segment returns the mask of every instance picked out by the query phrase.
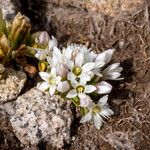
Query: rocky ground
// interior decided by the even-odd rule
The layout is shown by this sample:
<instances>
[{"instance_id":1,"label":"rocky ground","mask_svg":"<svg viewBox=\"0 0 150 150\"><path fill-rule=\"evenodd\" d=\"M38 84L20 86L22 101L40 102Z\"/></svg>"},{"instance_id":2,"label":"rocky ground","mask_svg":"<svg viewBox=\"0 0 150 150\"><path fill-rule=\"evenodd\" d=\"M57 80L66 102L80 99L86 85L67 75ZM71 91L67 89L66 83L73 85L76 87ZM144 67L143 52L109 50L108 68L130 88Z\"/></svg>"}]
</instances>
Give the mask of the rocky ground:
<instances>
[{"instance_id":1,"label":"rocky ground","mask_svg":"<svg viewBox=\"0 0 150 150\"><path fill-rule=\"evenodd\" d=\"M116 52L113 61L120 62L124 69L123 74L125 80L118 83L112 83L114 87L112 94L110 96L110 104L115 113L115 115L109 120L104 125L101 130L97 131L92 124L88 124L80 125L78 116L74 114L75 118L71 126L67 122L67 126L71 127L70 133L66 135L62 132L62 136L67 142L69 136L71 136L69 145L66 141L64 148L61 149L76 150L108 150L112 149L119 150L150 150L150 114L149 110L150 106L150 43L150 0L77 0L16 0L12 1L8 0L0 0L0 6L4 12L7 19L11 19L14 14L20 11L29 17L31 20L33 31L40 30L47 30L52 35L56 36L61 46L68 42L82 43L92 47L94 51L99 52L109 48L115 48ZM26 83L25 89L14 96L20 95L16 102L16 97L12 97L10 104L1 104L0 111L0 149L5 150L35 149L44 150L51 150L53 144L41 140L36 148L31 145L27 147L19 141L20 136L13 131L15 119L10 116L12 115L14 110L11 111L11 104L15 110L16 114L15 118L19 119L21 116L25 117L29 114L23 113L20 109L21 102L24 97L28 97L27 91L29 83ZM37 129L40 129L40 123L42 114L40 115L37 109L35 109L39 115L33 114L33 121L37 121L38 126ZM28 126L27 130L20 130L20 133L24 132L27 137L31 140L29 134L30 129L34 126ZM31 103L40 108L44 107L44 110L47 111L48 107L42 105ZM26 103L22 107L24 108L31 104L27 99ZM46 120L48 116L43 112L45 118ZM58 111L59 116L65 116L65 113L61 115ZM65 130L64 127L63 122L61 127ZM23 81L27 80L25 76ZM34 108L28 108L33 111ZM44 136L45 133L38 137ZM67 108L63 108L65 112ZM57 134L54 130L54 135ZM17 124L19 129L20 125ZM5 108L1 105L5 105ZM70 113L70 119L72 118ZM43 122L46 124L47 121ZM35 136L37 139L38 135ZM49 111L52 112L53 109Z\"/></svg>"}]
</instances>

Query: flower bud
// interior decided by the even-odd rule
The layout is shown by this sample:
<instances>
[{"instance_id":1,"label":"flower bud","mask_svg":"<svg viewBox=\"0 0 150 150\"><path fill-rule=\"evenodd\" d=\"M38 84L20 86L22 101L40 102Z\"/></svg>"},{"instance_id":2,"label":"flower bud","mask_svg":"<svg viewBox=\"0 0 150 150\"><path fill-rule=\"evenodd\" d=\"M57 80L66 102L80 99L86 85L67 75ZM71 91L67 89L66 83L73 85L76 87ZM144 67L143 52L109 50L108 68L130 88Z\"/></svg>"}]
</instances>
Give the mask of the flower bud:
<instances>
[{"instance_id":1,"label":"flower bud","mask_svg":"<svg viewBox=\"0 0 150 150\"><path fill-rule=\"evenodd\" d=\"M48 41L49 43L50 38L47 32L45 31L41 32L41 33L37 39L36 38L36 43L39 43L37 44L43 47L47 47L48 45Z\"/></svg>"},{"instance_id":2,"label":"flower bud","mask_svg":"<svg viewBox=\"0 0 150 150\"><path fill-rule=\"evenodd\" d=\"M3 50L3 51L7 53L10 48L10 43L6 35L5 34L1 36L3 37L0 38L0 43L1 47Z\"/></svg>"},{"instance_id":3,"label":"flower bud","mask_svg":"<svg viewBox=\"0 0 150 150\"><path fill-rule=\"evenodd\" d=\"M66 65L62 64L58 65L56 68L57 74L63 78L66 78L69 71Z\"/></svg>"},{"instance_id":4,"label":"flower bud","mask_svg":"<svg viewBox=\"0 0 150 150\"><path fill-rule=\"evenodd\" d=\"M70 86L68 82L66 81L62 81L64 82L59 83L57 87L57 90L62 93L67 92L70 88Z\"/></svg>"},{"instance_id":5,"label":"flower bud","mask_svg":"<svg viewBox=\"0 0 150 150\"><path fill-rule=\"evenodd\" d=\"M4 57L5 56L4 52L0 46L0 59Z\"/></svg>"},{"instance_id":6,"label":"flower bud","mask_svg":"<svg viewBox=\"0 0 150 150\"><path fill-rule=\"evenodd\" d=\"M40 72L45 71L46 67L47 67L46 62L42 61L41 60L38 64L38 68Z\"/></svg>"},{"instance_id":7,"label":"flower bud","mask_svg":"<svg viewBox=\"0 0 150 150\"><path fill-rule=\"evenodd\" d=\"M15 39L13 40L17 40L19 38L27 38L25 37L29 34L30 30L31 27L29 18L25 16L20 13L18 13L15 17L12 23L11 30L10 38Z\"/></svg>"},{"instance_id":8,"label":"flower bud","mask_svg":"<svg viewBox=\"0 0 150 150\"><path fill-rule=\"evenodd\" d=\"M86 98L81 98L80 101L80 106L83 107L89 107L92 103L92 99L88 96L84 97Z\"/></svg>"}]
</instances>

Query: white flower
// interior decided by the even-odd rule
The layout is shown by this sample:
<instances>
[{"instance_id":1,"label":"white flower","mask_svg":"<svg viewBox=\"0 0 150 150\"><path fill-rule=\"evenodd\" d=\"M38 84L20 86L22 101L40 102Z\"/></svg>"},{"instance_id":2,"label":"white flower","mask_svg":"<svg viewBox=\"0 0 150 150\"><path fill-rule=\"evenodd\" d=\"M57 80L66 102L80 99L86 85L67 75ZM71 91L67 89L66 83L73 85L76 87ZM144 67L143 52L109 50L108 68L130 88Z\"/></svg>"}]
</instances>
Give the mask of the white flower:
<instances>
[{"instance_id":1,"label":"white flower","mask_svg":"<svg viewBox=\"0 0 150 150\"><path fill-rule=\"evenodd\" d=\"M47 32L45 31L41 32L41 33L38 38L35 39L37 40L35 40L37 44L41 45L46 47L47 46L50 39L50 38Z\"/></svg>"},{"instance_id":2,"label":"white flower","mask_svg":"<svg viewBox=\"0 0 150 150\"><path fill-rule=\"evenodd\" d=\"M57 90L62 93L67 92L70 88L70 86L68 82L66 81L62 81L64 82L60 82L57 87Z\"/></svg>"},{"instance_id":3,"label":"white flower","mask_svg":"<svg viewBox=\"0 0 150 150\"><path fill-rule=\"evenodd\" d=\"M38 60L42 60L41 61L46 59L47 55L47 50L39 49L35 49L37 50L37 54L36 52L35 56Z\"/></svg>"},{"instance_id":4,"label":"white flower","mask_svg":"<svg viewBox=\"0 0 150 150\"><path fill-rule=\"evenodd\" d=\"M74 81L71 81L71 84L74 89L71 90L71 92L70 90L66 96L66 98L73 98L77 96L82 99L84 99L85 98L87 93L91 93L96 90L96 87L92 85L86 85L86 82L82 81L79 82L79 84L76 80L72 80Z\"/></svg>"},{"instance_id":5,"label":"white flower","mask_svg":"<svg viewBox=\"0 0 150 150\"><path fill-rule=\"evenodd\" d=\"M51 51L55 48L53 47L58 47L58 43L56 38L55 38L53 35L51 40L49 40L48 47L48 51Z\"/></svg>"},{"instance_id":6,"label":"white flower","mask_svg":"<svg viewBox=\"0 0 150 150\"><path fill-rule=\"evenodd\" d=\"M102 76L103 80L121 80L124 78L118 78L122 75L121 74L120 72L124 69L120 66L120 63L115 63L109 66L104 70L102 72Z\"/></svg>"},{"instance_id":7,"label":"white flower","mask_svg":"<svg viewBox=\"0 0 150 150\"><path fill-rule=\"evenodd\" d=\"M43 61L41 60L46 60L48 56L49 58L52 54L52 50L53 52L54 47L57 47L57 39L56 41L55 37L52 36L52 39L49 40L47 47L43 49L41 48L34 48L34 49L36 52L35 56L37 59Z\"/></svg>"},{"instance_id":8,"label":"white flower","mask_svg":"<svg viewBox=\"0 0 150 150\"><path fill-rule=\"evenodd\" d=\"M95 60L97 62L99 62L100 61L105 63L105 65L109 63L112 58L113 52L114 54L115 49L109 49L97 55L97 56Z\"/></svg>"},{"instance_id":9,"label":"white flower","mask_svg":"<svg viewBox=\"0 0 150 150\"><path fill-rule=\"evenodd\" d=\"M95 65L92 71L96 74L96 75L101 77L102 76L101 72L101 68L103 67L108 63L109 63L115 50L113 49L109 49L97 55L94 61L95 63Z\"/></svg>"},{"instance_id":10,"label":"white flower","mask_svg":"<svg viewBox=\"0 0 150 150\"><path fill-rule=\"evenodd\" d=\"M111 92L112 88L111 84L108 83L104 81L102 81L96 84L97 90L96 92L100 94L107 94Z\"/></svg>"},{"instance_id":11,"label":"white flower","mask_svg":"<svg viewBox=\"0 0 150 150\"><path fill-rule=\"evenodd\" d=\"M89 107L91 105L92 101L93 100L89 97L91 96L86 95L86 97L85 98L81 98L80 101L80 106L83 107Z\"/></svg>"},{"instance_id":12,"label":"white flower","mask_svg":"<svg viewBox=\"0 0 150 150\"><path fill-rule=\"evenodd\" d=\"M50 67L55 67L56 69L57 74L62 77L65 78L66 78L69 71L69 68L68 70L67 66L64 61L63 55L60 50L56 47L54 47L53 52L53 53L52 57L47 57L47 60L50 65Z\"/></svg>"},{"instance_id":13,"label":"white flower","mask_svg":"<svg viewBox=\"0 0 150 150\"><path fill-rule=\"evenodd\" d=\"M97 129L101 129L99 128L101 127L103 122L103 118L101 117L108 118L112 115L113 115L113 111L110 109L109 108L107 103L108 97L108 95L107 95L105 96L104 96L100 99L98 103L96 104L93 103L89 108L89 112L80 120L80 123L82 123L92 120L94 121L94 124Z\"/></svg>"},{"instance_id":14,"label":"white flower","mask_svg":"<svg viewBox=\"0 0 150 150\"><path fill-rule=\"evenodd\" d=\"M69 72L67 77L69 81L70 80L71 81L77 79L75 78L80 78L80 80L90 81L93 76L93 74L91 70L94 68L95 64L94 62L91 62L84 64L84 57L82 53L78 53L75 58L75 61L72 61L68 59L67 61L66 59L66 64L71 71L72 72Z\"/></svg>"},{"instance_id":15,"label":"white flower","mask_svg":"<svg viewBox=\"0 0 150 150\"><path fill-rule=\"evenodd\" d=\"M96 54L92 51L90 50L92 49L88 49L85 45L77 44L73 44L69 45L66 49L64 47L63 52L64 56L66 56L66 58L71 60L74 61L76 56L78 53L82 53L84 57L84 61L85 63L90 62L91 62L96 58Z\"/></svg>"},{"instance_id":16,"label":"white flower","mask_svg":"<svg viewBox=\"0 0 150 150\"><path fill-rule=\"evenodd\" d=\"M44 91L48 89L51 96L55 93L56 90L59 83L61 83L61 77L56 75L56 69L55 68L51 68L51 72L49 73L43 72L39 72L39 74L44 81L44 82L39 85L38 83L38 89L42 91Z\"/></svg>"}]
</instances>

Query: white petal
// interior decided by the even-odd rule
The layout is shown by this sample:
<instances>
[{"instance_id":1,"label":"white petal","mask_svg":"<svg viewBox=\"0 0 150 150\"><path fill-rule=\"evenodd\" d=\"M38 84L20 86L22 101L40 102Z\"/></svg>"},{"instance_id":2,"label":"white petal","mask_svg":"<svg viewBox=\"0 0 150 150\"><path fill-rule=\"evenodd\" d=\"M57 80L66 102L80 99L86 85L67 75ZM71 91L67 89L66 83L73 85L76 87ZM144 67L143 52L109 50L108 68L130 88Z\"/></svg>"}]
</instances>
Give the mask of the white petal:
<instances>
[{"instance_id":1,"label":"white petal","mask_svg":"<svg viewBox=\"0 0 150 150\"><path fill-rule=\"evenodd\" d=\"M54 68L51 68L51 75L54 77L56 77L56 68L52 67Z\"/></svg>"},{"instance_id":2,"label":"white petal","mask_svg":"<svg viewBox=\"0 0 150 150\"><path fill-rule=\"evenodd\" d=\"M86 81L89 81L91 80L91 77L87 74L82 74L78 77L80 77L80 82L83 86L84 85L88 82Z\"/></svg>"},{"instance_id":3,"label":"white petal","mask_svg":"<svg viewBox=\"0 0 150 150\"><path fill-rule=\"evenodd\" d=\"M87 113L83 118L82 116L82 119L80 121L80 123L84 123L91 120L92 118L92 112Z\"/></svg>"},{"instance_id":4,"label":"white petal","mask_svg":"<svg viewBox=\"0 0 150 150\"><path fill-rule=\"evenodd\" d=\"M79 98L82 99L86 98L86 94L84 93L78 93Z\"/></svg>"},{"instance_id":5,"label":"white petal","mask_svg":"<svg viewBox=\"0 0 150 150\"><path fill-rule=\"evenodd\" d=\"M88 72L92 70L94 68L95 64L94 62L92 62L84 64L82 68L82 72Z\"/></svg>"},{"instance_id":6,"label":"white petal","mask_svg":"<svg viewBox=\"0 0 150 150\"><path fill-rule=\"evenodd\" d=\"M77 87L79 83L75 80L71 80L71 85L74 89L75 88Z\"/></svg>"},{"instance_id":7,"label":"white petal","mask_svg":"<svg viewBox=\"0 0 150 150\"><path fill-rule=\"evenodd\" d=\"M39 50L35 55L35 56L38 60L42 60L46 59L47 54L46 50Z\"/></svg>"},{"instance_id":8,"label":"white petal","mask_svg":"<svg viewBox=\"0 0 150 150\"><path fill-rule=\"evenodd\" d=\"M62 64L58 65L56 68L57 74L63 78L66 78L69 71L66 65Z\"/></svg>"},{"instance_id":9,"label":"white petal","mask_svg":"<svg viewBox=\"0 0 150 150\"><path fill-rule=\"evenodd\" d=\"M91 93L95 91L96 89L96 87L91 85L86 85L85 88L85 93Z\"/></svg>"},{"instance_id":10,"label":"white petal","mask_svg":"<svg viewBox=\"0 0 150 150\"><path fill-rule=\"evenodd\" d=\"M68 82L66 81L61 82L59 85L58 83L57 90L62 93L67 92L70 88L70 86Z\"/></svg>"},{"instance_id":11,"label":"white petal","mask_svg":"<svg viewBox=\"0 0 150 150\"><path fill-rule=\"evenodd\" d=\"M107 94L111 92L112 88L111 84L108 83L104 81L99 82L96 86L97 88L97 93L102 94Z\"/></svg>"},{"instance_id":12,"label":"white petal","mask_svg":"<svg viewBox=\"0 0 150 150\"><path fill-rule=\"evenodd\" d=\"M115 63L113 64L112 64L105 69L105 70L109 71L108 70L110 71L115 69L119 67L120 65L120 63Z\"/></svg>"},{"instance_id":13,"label":"white petal","mask_svg":"<svg viewBox=\"0 0 150 150\"><path fill-rule=\"evenodd\" d=\"M49 51L53 50L55 46L56 48L57 46L57 42L56 38L52 36L52 40L49 41L49 43L48 47Z\"/></svg>"},{"instance_id":14,"label":"white petal","mask_svg":"<svg viewBox=\"0 0 150 150\"><path fill-rule=\"evenodd\" d=\"M91 105L92 101L90 97L86 95L86 97L85 98L81 98L80 101L80 106L83 107L89 107Z\"/></svg>"},{"instance_id":15,"label":"white petal","mask_svg":"<svg viewBox=\"0 0 150 150\"><path fill-rule=\"evenodd\" d=\"M53 96L55 92L56 88L56 86L51 86L49 89L50 96Z\"/></svg>"},{"instance_id":16,"label":"white petal","mask_svg":"<svg viewBox=\"0 0 150 150\"><path fill-rule=\"evenodd\" d=\"M94 74L100 77L102 77L102 75L99 69L95 69L93 70L92 70Z\"/></svg>"},{"instance_id":17,"label":"white petal","mask_svg":"<svg viewBox=\"0 0 150 150\"><path fill-rule=\"evenodd\" d=\"M64 58L65 64L67 65L68 69L72 70L74 67L74 62L66 58Z\"/></svg>"},{"instance_id":18,"label":"white petal","mask_svg":"<svg viewBox=\"0 0 150 150\"><path fill-rule=\"evenodd\" d=\"M83 54L82 53L78 53L75 59L75 66L81 67L83 63Z\"/></svg>"},{"instance_id":19,"label":"white petal","mask_svg":"<svg viewBox=\"0 0 150 150\"><path fill-rule=\"evenodd\" d=\"M56 84L59 84L62 78L59 76L57 76L56 79Z\"/></svg>"},{"instance_id":20,"label":"white petal","mask_svg":"<svg viewBox=\"0 0 150 150\"><path fill-rule=\"evenodd\" d=\"M104 66L105 64L105 62L100 61L96 61L98 62L95 62L95 64L94 68L100 68Z\"/></svg>"},{"instance_id":21,"label":"white petal","mask_svg":"<svg viewBox=\"0 0 150 150\"><path fill-rule=\"evenodd\" d=\"M112 115L114 114L112 110L108 108L107 109L103 109L100 113L100 115L104 117L104 118L108 118Z\"/></svg>"},{"instance_id":22,"label":"white petal","mask_svg":"<svg viewBox=\"0 0 150 150\"><path fill-rule=\"evenodd\" d=\"M52 65L53 61L52 57L48 57L50 56L46 57L47 61L49 65Z\"/></svg>"},{"instance_id":23,"label":"white petal","mask_svg":"<svg viewBox=\"0 0 150 150\"><path fill-rule=\"evenodd\" d=\"M53 36L52 35L53 46L55 47L59 46L58 45L57 39Z\"/></svg>"},{"instance_id":24,"label":"white petal","mask_svg":"<svg viewBox=\"0 0 150 150\"><path fill-rule=\"evenodd\" d=\"M99 54L98 55L96 59L96 61L100 61L105 62L105 64L109 63L109 61L110 61L115 50L116 49L111 49L107 50Z\"/></svg>"},{"instance_id":25,"label":"white petal","mask_svg":"<svg viewBox=\"0 0 150 150\"><path fill-rule=\"evenodd\" d=\"M46 82L41 83L37 84L37 88L42 91L44 91L48 89L50 85Z\"/></svg>"},{"instance_id":26,"label":"white petal","mask_svg":"<svg viewBox=\"0 0 150 150\"><path fill-rule=\"evenodd\" d=\"M70 91L69 91L67 95L66 94L66 98L73 98L77 96L77 93L75 89L74 89Z\"/></svg>"},{"instance_id":27,"label":"white petal","mask_svg":"<svg viewBox=\"0 0 150 150\"><path fill-rule=\"evenodd\" d=\"M67 79L71 81L75 80L76 78L76 76L71 72L69 72L67 76Z\"/></svg>"},{"instance_id":28,"label":"white petal","mask_svg":"<svg viewBox=\"0 0 150 150\"><path fill-rule=\"evenodd\" d=\"M108 73L103 76L103 79L115 80L122 75L118 72L110 72L112 73Z\"/></svg>"},{"instance_id":29,"label":"white petal","mask_svg":"<svg viewBox=\"0 0 150 150\"><path fill-rule=\"evenodd\" d=\"M101 128L103 121L103 120L99 114L97 113L93 116L94 122L95 127L99 130Z\"/></svg>"},{"instance_id":30,"label":"white petal","mask_svg":"<svg viewBox=\"0 0 150 150\"><path fill-rule=\"evenodd\" d=\"M41 33L38 38L37 40L38 44L40 44L46 46L48 43L50 39L50 38L47 32L45 31L41 32Z\"/></svg>"},{"instance_id":31,"label":"white petal","mask_svg":"<svg viewBox=\"0 0 150 150\"><path fill-rule=\"evenodd\" d=\"M39 72L39 74L43 80L48 81L50 76L51 75L45 72Z\"/></svg>"},{"instance_id":32,"label":"white petal","mask_svg":"<svg viewBox=\"0 0 150 150\"><path fill-rule=\"evenodd\" d=\"M106 105L107 105L108 95L107 95L103 96L103 97L99 99L98 104L100 107Z\"/></svg>"},{"instance_id":33,"label":"white petal","mask_svg":"<svg viewBox=\"0 0 150 150\"><path fill-rule=\"evenodd\" d=\"M54 47L53 53L60 59L62 59L62 54L60 50L56 47Z\"/></svg>"}]
</instances>

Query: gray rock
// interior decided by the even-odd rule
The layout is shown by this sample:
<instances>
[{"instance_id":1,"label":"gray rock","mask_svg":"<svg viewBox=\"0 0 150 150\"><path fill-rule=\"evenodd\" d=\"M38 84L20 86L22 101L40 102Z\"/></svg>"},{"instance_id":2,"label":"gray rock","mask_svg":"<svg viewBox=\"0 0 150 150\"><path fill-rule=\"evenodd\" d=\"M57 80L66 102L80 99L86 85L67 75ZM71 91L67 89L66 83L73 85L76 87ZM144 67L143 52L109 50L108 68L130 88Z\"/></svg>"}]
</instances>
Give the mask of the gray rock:
<instances>
[{"instance_id":1,"label":"gray rock","mask_svg":"<svg viewBox=\"0 0 150 150\"><path fill-rule=\"evenodd\" d=\"M70 108L70 104L59 96L55 96L51 97L50 96L43 93L37 89L35 88L34 88L29 91L21 96L19 96L17 100L14 103L14 108L15 112L12 116L10 120L14 131L19 140L25 145L30 145L35 146L41 141L47 141L53 147L57 148L61 148L64 144L65 141L65 143L69 143L70 139L70 127L72 120L72 114Z\"/></svg>"},{"instance_id":2,"label":"gray rock","mask_svg":"<svg viewBox=\"0 0 150 150\"><path fill-rule=\"evenodd\" d=\"M4 74L4 76L0 81L0 103L1 103L5 102L10 101L17 98L17 97L20 93L24 86L27 79L26 74L24 72L20 71L16 71L12 69L8 68L8 70L7 68Z\"/></svg>"},{"instance_id":3,"label":"gray rock","mask_svg":"<svg viewBox=\"0 0 150 150\"><path fill-rule=\"evenodd\" d=\"M15 12L15 9L13 4L11 0L0 0L0 7L2 10L4 18L9 20L10 19L14 16Z\"/></svg>"}]
</instances>

